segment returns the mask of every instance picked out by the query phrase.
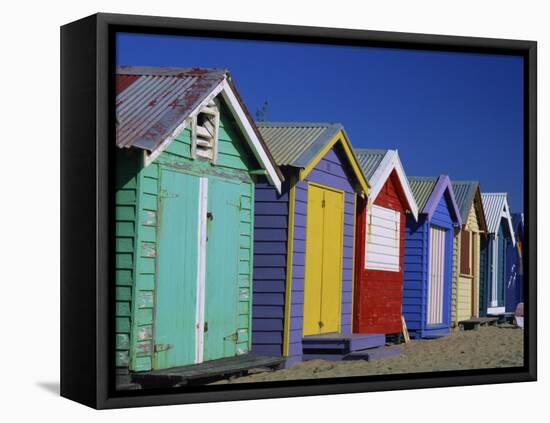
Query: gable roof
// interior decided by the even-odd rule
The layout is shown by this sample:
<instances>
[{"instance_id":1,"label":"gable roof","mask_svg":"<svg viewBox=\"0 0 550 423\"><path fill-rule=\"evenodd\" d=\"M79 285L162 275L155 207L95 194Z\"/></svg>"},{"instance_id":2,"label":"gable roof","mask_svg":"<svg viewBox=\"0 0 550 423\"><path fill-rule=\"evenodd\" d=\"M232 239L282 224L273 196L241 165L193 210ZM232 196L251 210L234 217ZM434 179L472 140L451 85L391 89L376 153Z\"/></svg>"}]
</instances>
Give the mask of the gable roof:
<instances>
[{"instance_id":1,"label":"gable roof","mask_svg":"<svg viewBox=\"0 0 550 423\"><path fill-rule=\"evenodd\" d=\"M407 202L408 208L416 220L418 216L418 207L402 165L397 150L368 149L360 148L355 150L360 165L368 181L369 189L368 199L371 204L373 203L393 171L395 171L399 180Z\"/></svg>"},{"instance_id":2,"label":"gable roof","mask_svg":"<svg viewBox=\"0 0 550 423\"><path fill-rule=\"evenodd\" d=\"M306 167L312 157L337 135L342 128L341 124L327 123L259 122L257 124L259 130L267 144L277 164L281 166Z\"/></svg>"},{"instance_id":3,"label":"gable roof","mask_svg":"<svg viewBox=\"0 0 550 423\"><path fill-rule=\"evenodd\" d=\"M482 232L487 232L487 225L480 192L478 181L452 181L452 184L455 197L461 216L463 224L466 224L471 207L474 206L478 215L480 228Z\"/></svg>"},{"instance_id":4,"label":"gable roof","mask_svg":"<svg viewBox=\"0 0 550 423\"><path fill-rule=\"evenodd\" d=\"M486 214L487 224L489 233L497 233L502 217L507 221L507 225L511 236L513 245L515 245L515 238L510 211L507 199L507 193L482 193L481 195L484 209Z\"/></svg>"},{"instance_id":5,"label":"gable roof","mask_svg":"<svg viewBox=\"0 0 550 423\"><path fill-rule=\"evenodd\" d=\"M419 213L426 214L429 220L431 219L442 196L447 192L450 203L451 214L454 215L455 222L458 226L462 226L462 220L459 209L457 205L451 181L447 175L441 175L434 177L408 177L408 179L419 209Z\"/></svg>"},{"instance_id":6,"label":"gable roof","mask_svg":"<svg viewBox=\"0 0 550 423\"><path fill-rule=\"evenodd\" d=\"M428 200L437 182L438 177L408 177L409 183L417 204L420 213L422 213Z\"/></svg>"},{"instance_id":7,"label":"gable roof","mask_svg":"<svg viewBox=\"0 0 550 423\"><path fill-rule=\"evenodd\" d=\"M342 125L338 123L287 122L258 122L257 126L277 165L294 167L300 169L300 179L304 178L311 169L336 142L340 142L353 171L359 183L366 193L368 189L368 185Z\"/></svg>"},{"instance_id":8,"label":"gable roof","mask_svg":"<svg viewBox=\"0 0 550 423\"><path fill-rule=\"evenodd\" d=\"M225 69L145 67L119 66L116 70L116 117L117 121L116 134L116 143L119 148L137 147L152 152L157 152L165 148L189 123L191 118L199 112L201 108L218 95L222 97L244 136L251 151L262 167L266 170L268 178L280 193L283 176L270 154L245 105L230 78L229 72Z\"/></svg>"}]
</instances>

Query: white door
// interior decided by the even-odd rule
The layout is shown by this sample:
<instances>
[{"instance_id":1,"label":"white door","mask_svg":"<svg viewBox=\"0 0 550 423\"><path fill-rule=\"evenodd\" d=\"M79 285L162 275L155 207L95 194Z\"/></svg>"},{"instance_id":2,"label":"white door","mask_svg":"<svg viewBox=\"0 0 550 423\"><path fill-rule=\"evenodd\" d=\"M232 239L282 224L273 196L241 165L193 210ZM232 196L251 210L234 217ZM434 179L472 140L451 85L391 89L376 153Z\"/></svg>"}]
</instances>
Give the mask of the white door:
<instances>
[{"instance_id":1,"label":"white door","mask_svg":"<svg viewBox=\"0 0 550 423\"><path fill-rule=\"evenodd\" d=\"M445 259L445 230L439 228L434 226L430 226L429 262L428 287L427 325L434 325L443 323L443 309L444 287Z\"/></svg>"}]
</instances>

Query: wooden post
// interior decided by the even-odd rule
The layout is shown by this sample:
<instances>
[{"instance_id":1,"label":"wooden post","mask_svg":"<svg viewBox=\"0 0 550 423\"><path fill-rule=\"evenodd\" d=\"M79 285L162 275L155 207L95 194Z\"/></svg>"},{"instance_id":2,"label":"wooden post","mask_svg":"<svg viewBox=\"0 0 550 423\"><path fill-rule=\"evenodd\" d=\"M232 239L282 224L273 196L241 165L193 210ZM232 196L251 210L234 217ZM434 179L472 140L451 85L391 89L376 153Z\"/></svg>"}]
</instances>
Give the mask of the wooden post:
<instances>
[{"instance_id":1,"label":"wooden post","mask_svg":"<svg viewBox=\"0 0 550 423\"><path fill-rule=\"evenodd\" d=\"M401 315L402 327L402 331L404 339L406 344L410 342L410 339L405 319L404 319L403 315Z\"/></svg>"}]
</instances>

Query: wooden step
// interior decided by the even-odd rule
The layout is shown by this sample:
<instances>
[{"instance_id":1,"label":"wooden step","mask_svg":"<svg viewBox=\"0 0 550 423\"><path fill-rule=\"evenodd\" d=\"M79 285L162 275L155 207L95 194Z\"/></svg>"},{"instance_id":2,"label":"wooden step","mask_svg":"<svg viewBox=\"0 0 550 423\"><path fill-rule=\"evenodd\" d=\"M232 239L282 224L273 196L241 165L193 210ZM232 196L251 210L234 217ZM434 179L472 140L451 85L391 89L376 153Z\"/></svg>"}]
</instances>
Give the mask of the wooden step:
<instances>
[{"instance_id":1,"label":"wooden step","mask_svg":"<svg viewBox=\"0 0 550 423\"><path fill-rule=\"evenodd\" d=\"M310 355L313 354L339 354L344 355L350 352L369 348L373 348L385 345L385 334L345 334L331 333L329 334L314 335L303 337L302 343L304 354Z\"/></svg>"},{"instance_id":2,"label":"wooden step","mask_svg":"<svg viewBox=\"0 0 550 423\"><path fill-rule=\"evenodd\" d=\"M236 375L246 374L250 369L265 368L269 368L274 369L279 368L284 360L284 357L275 357L261 356L252 354L243 355L208 361L200 364L182 366L167 369L155 370L144 372L136 372L132 374L132 381L139 384L143 387L163 387L184 385L194 381L219 378L224 378Z\"/></svg>"},{"instance_id":3,"label":"wooden step","mask_svg":"<svg viewBox=\"0 0 550 423\"><path fill-rule=\"evenodd\" d=\"M463 330L477 330L480 326L493 325L498 321L498 317L481 317L479 318L475 318L464 320L458 322L458 327Z\"/></svg>"}]
</instances>

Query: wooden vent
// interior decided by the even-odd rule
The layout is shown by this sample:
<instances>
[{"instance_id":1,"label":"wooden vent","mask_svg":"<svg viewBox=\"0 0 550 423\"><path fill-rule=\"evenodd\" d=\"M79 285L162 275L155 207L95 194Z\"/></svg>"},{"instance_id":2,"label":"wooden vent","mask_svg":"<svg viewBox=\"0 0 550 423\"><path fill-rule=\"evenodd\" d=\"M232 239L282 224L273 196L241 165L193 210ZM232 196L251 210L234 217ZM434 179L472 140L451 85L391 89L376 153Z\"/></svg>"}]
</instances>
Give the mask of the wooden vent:
<instances>
[{"instance_id":1,"label":"wooden vent","mask_svg":"<svg viewBox=\"0 0 550 423\"><path fill-rule=\"evenodd\" d=\"M215 100L211 100L206 107L203 107L200 111L193 119L192 130L192 157L197 158L210 160L212 163L216 163L217 153L217 147L219 124L219 109Z\"/></svg>"}]
</instances>

